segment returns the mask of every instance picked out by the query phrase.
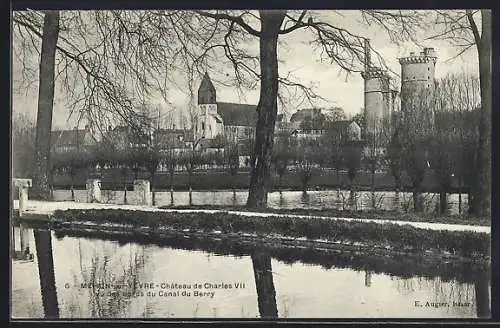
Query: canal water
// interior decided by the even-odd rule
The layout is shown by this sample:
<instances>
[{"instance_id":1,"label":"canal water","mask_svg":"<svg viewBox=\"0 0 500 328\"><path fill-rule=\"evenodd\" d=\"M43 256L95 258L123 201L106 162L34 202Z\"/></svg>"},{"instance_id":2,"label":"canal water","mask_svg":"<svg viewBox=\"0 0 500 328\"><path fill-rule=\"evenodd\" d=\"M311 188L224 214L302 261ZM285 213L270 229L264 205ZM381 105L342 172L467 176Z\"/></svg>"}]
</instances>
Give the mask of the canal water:
<instances>
[{"instance_id":1,"label":"canal water","mask_svg":"<svg viewBox=\"0 0 500 328\"><path fill-rule=\"evenodd\" d=\"M375 192L373 197L370 191L359 191L355 193L354 201L350 201L350 192L346 190L338 192L334 190L327 191L308 191L305 196L302 191L269 192L268 197L268 204L269 208L286 209L300 208L305 209L344 209L367 210L375 209L386 210L395 210L403 212L411 212L413 208L412 193L402 192L398 193L392 192ZM217 191L192 191L192 205L229 205L234 206L246 204L248 192L244 190L231 191L227 190ZM173 193L173 204L170 192L161 191L155 193L156 206L171 205L189 205L189 192L179 191ZM124 204L124 191L101 190L102 200L109 203ZM429 212L435 211L439 201L439 194L423 193L423 199L424 211ZM459 214L459 194L448 194L449 214ZM54 190L54 197L55 201L71 200L71 192L67 190ZM75 200L85 203L87 195L85 190L75 190ZM462 212L467 212L467 195L462 193ZM134 195L133 191L127 191L127 202L134 204Z\"/></svg>"},{"instance_id":2,"label":"canal water","mask_svg":"<svg viewBox=\"0 0 500 328\"><path fill-rule=\"evenodd\" d=\"M161 242L141 241L132 236L103 235L99 233L43 230L29 228L30 252L34 254L34 261L12 261L12 318L150 318L421 318L473 318L489 316L490 298L490 279L485 270L466 263L429 262L403 257L375 257L369 254L318 251L298 248L278 249L212 240L201 240L185 237L166 239Z\"/></svg>"}]
</instances>

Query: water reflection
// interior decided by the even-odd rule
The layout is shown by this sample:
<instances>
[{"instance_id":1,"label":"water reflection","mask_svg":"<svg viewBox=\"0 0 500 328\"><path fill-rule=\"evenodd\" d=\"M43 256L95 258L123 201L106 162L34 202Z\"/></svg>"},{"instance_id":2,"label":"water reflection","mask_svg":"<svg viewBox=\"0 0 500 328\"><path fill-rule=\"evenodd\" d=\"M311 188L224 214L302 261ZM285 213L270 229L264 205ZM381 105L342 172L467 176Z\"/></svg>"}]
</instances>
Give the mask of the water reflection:
<instances>
[{"instance_id":1,"label":"water reflection","mask_svg":"<svg viewBox=\"0 0 500 328\"><path fill-rule=\"evenodd\" d=\"M413 199L411 193L399 192L381 192L337 190L328 190L326 191L309 191L305 194L301 191L281 191L268 193L268 204L269 208L290 209L296 208L311 209L322 209L361 210L365 211L373 209L380 210L393 210L410 213L413 209ZM246 204L247 196L247 190L215 191L171 192L155 192L156 206L174 205L178 206L191 204L198 205L233 205L238 206ZM425 192L422 196L422 204L425 212L434 212L439 201L439 195ZM107 195L104 200L110 203L123 204L123 191L103 191L103 195ZM459 214L459 194L448 194L449 214ZM54 190L54 200L71 200L70 192L66 190ZM76 201L86 202L86 190L75 190ZM129 197L129 204L134 204L134 197ZM461 209L463 213L467 212L462 203ZM461 198L468 198L464 193Z\"/></svg>"},{"instance_id":2,"label":"water reflection","mask_svg":"<svg viewBox=\"0 0 500 328\"><path fill-rule=\"evenodd\" d=\"M262 247L256 247L251 256L252 260L255 282L257 293L259 311L261 318L278 318L278 312L276 302L276 293L273 280L271 261L270 254Z\"/></svg>"},{"instance_id":3,"label":"water reflection","mask_svg":"<svg viewBox=\"0 0 500 328\"><path fill-rule=\"evenodd\" d=\"M59 308L55 280L52 245L52 235L50 230L38 229L34 229L34 235L37 258L40 285L43 307L45 315L45 318L59 318Z\"/></svg>"},{"instance_id":4,"label":"water reflection","mask_svg":"<svg viewBox=\"0 0 500 328\"><path fill-rule=\"evenodd\" d=\"M159 239L150 238L146 241L140 237L88 231L57 231L52 242L50 231L35 229L34 233L43 307L46 317L93 317L100 318L123 317L260 317L265 318L290 317L489 317L489 280L489 265L474 265L470 263L450 263L405 256L385 256L344 251L330 251L308 248L293 248L282 245L254 244L232 239L187 238L179 233ZM138 284L147 282L192 283L204 280L213 283L232 283L233 290L213 289L215 297L147 297L148 289L138 288ZM458 302L470 305L462 307L416 309L413 304L416 299L425 302ZM14 297L13 307L18 315L26 316L22 299ZM95 288L104 284L125 286L122 290ZM92 284L93 288L75 288L83 282ZM14 277L14 293L21 282ZM235 288L236 282L243 282L246 288ZM64 287L70 281L72 288Z\"/></svg>"},{"instance_id":5,"label":"water reflection","mask_svg":"<svg viewBox=\"0 0 500 328\"><path fill-rule=\"evenodd\" d=\"M490 270L483 270L474 283L476 300L476 306L477 316L480 318L488 318L491 316L490 307L490 292L489 283L491 272Z\"/></svg>"}]
</instances>

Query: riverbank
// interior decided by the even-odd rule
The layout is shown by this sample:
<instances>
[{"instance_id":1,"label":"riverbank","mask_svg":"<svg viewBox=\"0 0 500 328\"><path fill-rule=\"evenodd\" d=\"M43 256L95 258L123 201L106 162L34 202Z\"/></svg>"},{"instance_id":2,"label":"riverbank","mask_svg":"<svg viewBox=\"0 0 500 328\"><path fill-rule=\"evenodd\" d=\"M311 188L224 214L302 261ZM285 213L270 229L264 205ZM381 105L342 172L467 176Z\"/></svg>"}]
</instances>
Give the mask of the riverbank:
<instances>
[{"instance_id":1,"label":"riverbank","mask_svg":"<svg viewBox=\"0 0 500 328\"><path fill-rule=\"evenodd\" d=\"M66 202L46 202L28 201L26 217L46 222L52 228L65 228L92 229L96 230L109 229L114 231L145 232L156 235L166 231L181 231L185 233L198 233L215 237L245 234L245 238L272 239L279 243L292 240L299 247L311 247L310 242L324 246L337 244L350 245L364 249L384 249L389 252L399 252L415 254L432 254L436 256L454 256L477 259L488 259L490 252L490 236L488 227L445 224L436 224L424 222L408 222L345 218L334 218L285 214L249 212L234 212L210 209L161 209L144 206L128 206Z\"/></svg>"},{"instance_id":2,"label":"riverbank","mask_svg":"<svg viewBox=\"0 0 500 328\"><path fill-rule=\"evenodd\" d=\"M159 206L160 209L173 209L184 210L191 209L195 210L204 209L224 211L232 211L255 212L275 214L280 214L325 217L337 217L359 219L367 219L381 221L421 222L461 225L483 226L487 227L491 227L491 219L483 217L473 217L462 215L446 215L442 216L431 213L404 213L395 211L383 210L356 211L352 210L322 209L303 209L299 208L291 209L276 209L272 208L258 209L250 209L243 206L195 205L191 206Z\"/></svg>"},{"instance_id":3,"label":"riverbank","mask_svg":"<svg viewBox=\"0 0 500 328\"><path fill-rule=\"evenodd\" d=\"M488 258L490 253L490 234L468 231L433 230L417 228L409 225L402 225L390 223L378 223L355 220L351 221L343 220L327 220L323 218L311 217L269 216L265 217L245 216L224 212L209 213L205 212L150 212L113 209L90 209L88 210L77 210L55 211L50 222L55 227L70 225L97 225L101 228L106 225L118 230L129 229L141 231L145 229L152 234L160 233L164 230L169 230L201 233L206 234L225 235L246 233L259 238L277 238L283 242L283 238L296 238L328 244L349 244L358 246L362 248L383 248L405 253L426 253L439 254L469 258Z\"/></svg>"},{"instance_id":4,"label":"riverbank","mask_svg":"<svg viewBox=\"0 0 500 328\"><path fill-rule=\"evenodd\" d=\"M124 205L105 203L90 203L67 201L58 201L54 202L29 200L26 205L26 209L23 220L49 221L55 211L104 209L107 210L126 210L150 213L155 212L189 214L205 213L210 214L227 214L262 219L275 216L304 219L312 219L351 221L370 223L384 224L388 223L402 226L406 225L421 229L455 231L466 231L490 234L491 228L486 225L454 224L443 222L426 222L422 219L425 216L415 215L413 217L414 221L404 221L399 219L402 214L393 212L384 212L393 214L385 217L390 219L379 219L375 216L371 216L366 212L350 212L356 214L356 217L348 217L343 215L343 210L336 213L332 210L332 214L340 214L337 216L332 216L291 213L273 213L271 209L253 210L246 209L242 207L234 207L236 210L231 210L227 207L207 206L196 206L185 208L179 207L167 208L161 208L153 206L137 205ZM14 218L18 215L16 211L18 207L18 200L13 200ZM306 213L310 210L293 209L298 212L303 211Z\"/></svg>"}]
</instances>

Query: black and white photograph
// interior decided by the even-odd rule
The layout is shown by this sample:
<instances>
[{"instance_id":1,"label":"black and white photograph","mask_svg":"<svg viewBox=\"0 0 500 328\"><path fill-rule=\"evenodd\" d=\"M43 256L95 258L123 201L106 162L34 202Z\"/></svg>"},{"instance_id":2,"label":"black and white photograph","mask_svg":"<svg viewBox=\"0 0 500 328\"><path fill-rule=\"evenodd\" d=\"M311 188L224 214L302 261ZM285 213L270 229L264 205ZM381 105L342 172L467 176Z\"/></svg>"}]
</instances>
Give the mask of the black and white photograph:
<instances>
[{"instance_id":1,"label":"black and white photograph","mask_svg":"<svg viewBox=\"0 0 500 328\"><path fill-rule=\"evenodd\" d=\"M11 11L10 270L10 320L118 319L122 320L231 319L237 320L336 319L490 319L491 311L492 9L310 9L155 9L45 10L22 8Z\"/></svg>"}]
</instances>

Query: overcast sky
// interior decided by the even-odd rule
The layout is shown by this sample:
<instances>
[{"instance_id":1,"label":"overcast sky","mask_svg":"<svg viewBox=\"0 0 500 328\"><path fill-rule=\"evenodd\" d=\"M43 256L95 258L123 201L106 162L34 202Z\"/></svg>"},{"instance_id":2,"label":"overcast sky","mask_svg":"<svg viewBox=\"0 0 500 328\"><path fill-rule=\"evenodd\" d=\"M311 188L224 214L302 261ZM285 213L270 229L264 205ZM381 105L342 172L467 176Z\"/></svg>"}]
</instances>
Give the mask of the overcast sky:
<instances>
[{"instance_id":1,"label":"overcast sky","mask_svg":"<svg viewBox=\"0 0 500 328\"><path fill-rule=\"evenodd\" d=\"M285 74L291 70L299 82L306 84L313 82L317 85L316 92L330 102L326 103L320 102L319 106L327 107L336 106L342 107L348 115L353 115L359 112L363 105L363 81L359 73L354 73L348 76L334 64L320 62L307 42L309 34L305 31L299 30L280 37L287 43L287 47L279 47L279 68L280 74ZM401 68L397 58L407 56L411 51L418 52L422 50L416 45L410 42L399 45L391 43L385 31L378 27L362 25L356 20L357 12L342 12L342 16L325 11L318 13L333 23L346 27L351 31L364 36L370 38L372 47L380 53L391 70L399 74ZM424 39L431 34L425 32L418 36L423 46L434 47L437 53L436 78L442 77L449 73L458 73L463 72L477 75L478 67L477 50L472 48L461 56L451 61L448 60L457 53L457 49L452 47L445 42L439 41L425 42ZM35 119L36 115L38 92L35 84L26 95L13 94L13 111L18 112L24 112ZM256 90L246 92L243 98L232 88L224 87L216 84L218 101L257 104L260 91ZM68 110L65 106L64 94L56 94L53 122L53 129L73 128L74 120L68 121ZM169 100L178 112L185 109L188 100L183 88L175 88L169 91ZM292 104L286 109L290 113L307 105ZM161 105L165 111L169 110L168 106L160 98L153 102ZM13 66L13 80L19 77L19 67ZM256 41L255 46L257 50L258 43ZM396 76L395 83L399 84Z\"/></svg>"}]
</instances>

